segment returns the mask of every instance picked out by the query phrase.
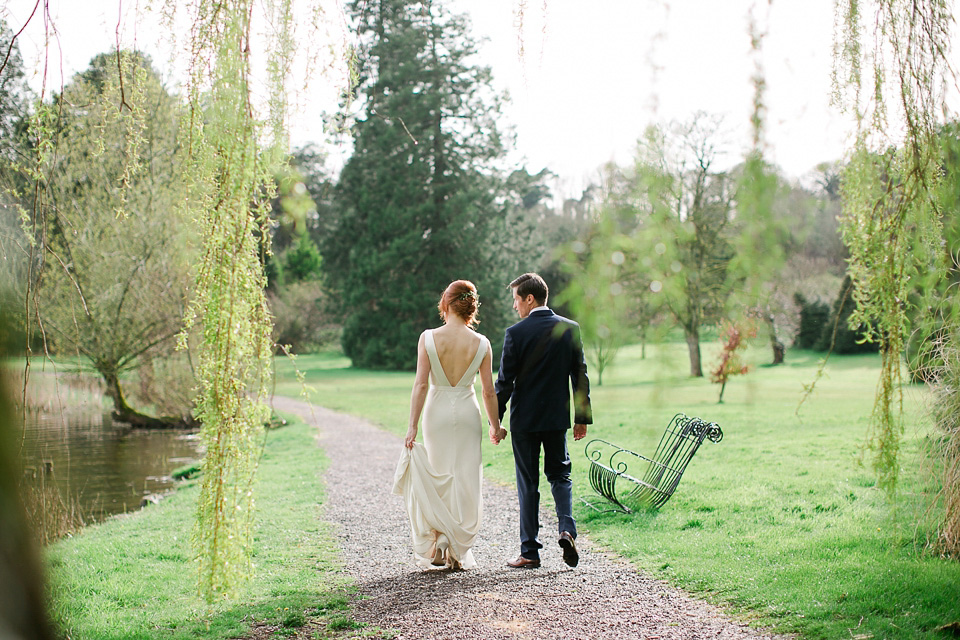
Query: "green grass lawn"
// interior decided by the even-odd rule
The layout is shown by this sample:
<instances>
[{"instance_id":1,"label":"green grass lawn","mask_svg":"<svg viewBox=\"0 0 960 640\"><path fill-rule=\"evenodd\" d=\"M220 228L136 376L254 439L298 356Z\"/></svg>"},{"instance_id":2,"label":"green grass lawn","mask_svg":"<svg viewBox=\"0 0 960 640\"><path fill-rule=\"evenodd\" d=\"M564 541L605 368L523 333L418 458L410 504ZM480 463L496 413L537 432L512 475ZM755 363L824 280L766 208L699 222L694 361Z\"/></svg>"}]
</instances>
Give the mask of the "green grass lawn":
<instances>
[{"instance_id":1,"label":"green grass lawn","mask_svg":"<svg viewBox=\"0 0 960 640\"><path fill-rule=\"evenodd\" d=\"M104 640L214 638L237 638L248 634L253 624L277 627L272 637L283 637L308 624L342 623L347 608L349 587L338 572L336 544L319 514L324 492L320 476L326 461L314 441L314 430L294 420L287 427L270 431L259 471L253 576L236 599L208 608L199 600L190 541L199 487L193 483L171 494L157 505L86 528L79 536L53 544L46 553L51 594L51 612L64 638Z\"/></svg>"},{"instance_id":2,"label":"green grass lawn","mask_svg":"<svg viewBox=\"0 0 960 640\"><path fill-rule=\"evenodd\" d=\"M755 350L746 355L756 366L748 375L732 378L721 405L716 402L720 386L689 377L685 344L653 346L642 360L639 347L625 348L604 375L604 386L592 389L595 422L587 438L600 437L647 455L652 454L667 422L678 411L719 423L725 434L721 443L705 442L684 476L674 497L659 512L630 515L598 513L582 503L577 507L579 522L594 540L632 560L640 568L778 631L799 633L806 638L946 638L936 627L960 621L960 562L940 559L923 549L929 526L923 515L928 493L921 447L925 439L922 387L907 387L900 495L893 505L875 486L868 452L862 456L879 368L878 356L832 357L813 394L798 409L804 385L815 380L820 354L789 352L786 366L763 367L768 350ZM406 430L412 374L352 370L344 357L330 354L299 358L314 403L367 418L398 435ZM503 483L514 481L510 447L484 444L485 475ZM570 444L575 473L575 495L600 503L588 486L582 443ZM277 394L296 395L301 391L288 361L278 361ZM703 345L704 369L717 360L718 344Z\"/></svg>"}]
</instances>

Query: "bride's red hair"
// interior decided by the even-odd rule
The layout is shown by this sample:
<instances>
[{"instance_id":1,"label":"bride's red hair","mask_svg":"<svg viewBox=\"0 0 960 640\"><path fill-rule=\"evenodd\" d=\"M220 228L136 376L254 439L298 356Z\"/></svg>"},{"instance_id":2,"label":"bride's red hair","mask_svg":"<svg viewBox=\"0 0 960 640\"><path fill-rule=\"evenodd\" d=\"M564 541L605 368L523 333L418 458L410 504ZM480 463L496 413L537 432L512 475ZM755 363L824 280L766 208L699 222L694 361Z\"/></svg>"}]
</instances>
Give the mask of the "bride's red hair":
<instances>
[{"instance_id":1,"label":"bride's red hair","mask_svg":"<svg viewBox=\"0 0 960 640\"><path fill-rule=\"evenodd\" d=\"M441 297L437 307L442 318L448 312L454 313L464 320L468 327L474 328L478 325L477 314L479 306L479 299L475 285L467 280L456 280L448 285Z\"/></svg>"}]
</instances>

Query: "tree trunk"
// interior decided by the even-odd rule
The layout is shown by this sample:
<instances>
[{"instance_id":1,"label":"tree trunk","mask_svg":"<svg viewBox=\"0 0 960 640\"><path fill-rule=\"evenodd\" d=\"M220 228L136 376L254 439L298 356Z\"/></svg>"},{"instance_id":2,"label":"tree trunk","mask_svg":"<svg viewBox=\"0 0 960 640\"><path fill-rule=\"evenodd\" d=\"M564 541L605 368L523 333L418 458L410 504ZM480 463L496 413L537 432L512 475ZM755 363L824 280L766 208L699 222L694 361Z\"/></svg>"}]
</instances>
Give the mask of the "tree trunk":
<instances>
[{"instance_id":1,"label":"tree trunk","mask_svg":"<svg viewBox=\"0 0 960 640\"><path fill-rule=\"evenodd\" d=\"M773 353L773 360L772 364L775 365L783 364L785 359L785 345L780 341L774 338L771 341Z\"/></svg>"},{"instance_id":2,"label":"tree trunk","mask_svg":"<svg viewBox=\"0 0 960 640\"><path fill-rule=\"evenodd\" d=\"M773 353L773 360L772 365L784 364L785 352L785 345L777 337L775 320L773 314L768 313L764 315L764 320L768 326L770 333L770 342Z\"/></svg>"},{"instance_id":3,"label":"tree trunk","mask_svg":"<svg viewBox=\"0 0 960 640\"><path fill-rule=\"evenodd\" d=\"M128 405L124 397L117 373L110 371L100 371L106 386L105 394L112 399L114 406L112 417L115 421L126 423L135 428L160 429L184 429L195 428L200 426L192 416L182 417L165 416L161 417L150 416L139 412Z\"/></svg>"},{"instance_id":4,"label":"tree trunk","mask_svg":"<svg viewBox=\"0 0 960 640\"><path fill-rule=\"evenodd\" d=\"M688 348L690 364L690 373L691 377L703 377L701 362L701 355L698 329L685 329L685 335Z\"/></svg>"}]
</instances>

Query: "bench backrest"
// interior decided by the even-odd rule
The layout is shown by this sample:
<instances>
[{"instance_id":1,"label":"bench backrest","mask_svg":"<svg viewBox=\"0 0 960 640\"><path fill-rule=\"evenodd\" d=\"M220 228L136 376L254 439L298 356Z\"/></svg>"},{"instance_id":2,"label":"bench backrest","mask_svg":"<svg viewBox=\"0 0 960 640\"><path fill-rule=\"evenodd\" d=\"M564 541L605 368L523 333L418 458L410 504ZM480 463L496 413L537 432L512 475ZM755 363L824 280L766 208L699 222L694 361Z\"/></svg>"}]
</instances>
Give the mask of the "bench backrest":
<instances>
[{"instance_id":1,"label":"bench backrest","mask_svg":"<svg viewBox=\"0 0 960 640\"><path fill-rule=\"evenodd\" d=\"M655 453L649 458L600 439L595 439L588 443L585 451L591 462L589 473L590 481L594 490L627 511L643 508L659 508L672 496L688 464L704 440L719 442L723 435L719 425L679 413L672 419L663 433Z\"/></svg>"}]
</instances>

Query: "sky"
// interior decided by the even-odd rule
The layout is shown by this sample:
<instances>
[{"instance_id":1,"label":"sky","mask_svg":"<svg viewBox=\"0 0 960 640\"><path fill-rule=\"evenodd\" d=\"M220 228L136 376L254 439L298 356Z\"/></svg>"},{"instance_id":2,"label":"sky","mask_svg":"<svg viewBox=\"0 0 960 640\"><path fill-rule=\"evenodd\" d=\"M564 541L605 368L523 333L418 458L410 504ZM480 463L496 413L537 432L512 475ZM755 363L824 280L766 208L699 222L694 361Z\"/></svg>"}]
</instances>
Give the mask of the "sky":
<instances>
[{"instance_id":1,"label":"sky","mask_svg":"<svg viewBox=\"0 0 960 640\"><path fill-rule=\"evenodd\" d=\"M750 52L749 17L752 10L765 34L759 59L766 81L768 158L782 167L787 174L798 178L821 162L841 158L851 129L848 121L830 107L833 0L672 0L601 0L581 1L548 0L546 15L539 6L527 8L525 19L531 26L525 38L525 59L516 60L516 24L509 21L517 3L513 0L485 0L484 11L473 15L479 31L491 35L491 49L497 53L494 73L501 76L513 94L519 146L535 167L544 164L574 180L597 173L597 167L610 160L623 164L632 160L637 141L648 124L688 120L695 111L724 115L724 125L732 131L731 165L739 161L751 143L750 120L756 57Z\"/></svg>"},{"instance_id":2,"label":"sky","mask_svg":"<svg viewBox=\"0 0 960 640\"><path fill-rule=\"evenodd\" d=\"M834 0L449 0L455 10L470 13L475 37L484 39L481 60L492 67L495 85L510 94L512 100L503 112L503 122L513 126L517 140L514 158L534 173L546 167L561 177L558 188L570 197L599 176L599 168L606 162L630 163L638 140L649 124L688 120L697 110L723 116L730 142L728 164L738 163L752 142L749 125L753 96L752 78L759 63L766 81L766 155L789 176L800 179L820 162L841 159L852 131L851 122L830 105L830 79ZM60 85L60 68L67 78L86 67L92 57L115 46L119 21L121 42L149 52L172 86L176 84L177 69L169 63L170 41L143 7L149 0L49 0L50 12L59 36L50 49L46 84L55 91ZM331 110L336 89L343 84L342 70L333 60L321 61L329 43L350 41L334 0L329 4L329 32L312 35L303 48L315 68L333 65L330 74L314 73L309 90L299 91L293 100L297 107L290 124L292 145L324 141L322 112ZM34 89L41 85L44 54L42 22L37 15L18 40ZM23 25L37 0L0 0L0 14L15 31ZM749 27L751 12L764 35L759 56L751 51Z\"/></svg>"}]
</instances>

